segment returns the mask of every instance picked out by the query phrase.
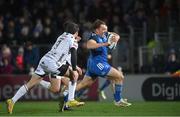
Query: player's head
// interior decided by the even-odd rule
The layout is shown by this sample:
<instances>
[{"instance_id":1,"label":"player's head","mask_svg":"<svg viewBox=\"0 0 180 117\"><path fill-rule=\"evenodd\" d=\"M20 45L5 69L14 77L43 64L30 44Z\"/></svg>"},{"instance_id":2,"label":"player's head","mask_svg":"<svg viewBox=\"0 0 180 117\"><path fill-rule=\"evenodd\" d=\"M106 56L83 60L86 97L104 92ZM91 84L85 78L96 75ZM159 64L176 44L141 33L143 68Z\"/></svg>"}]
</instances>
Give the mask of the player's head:
<instances>
[{"instance_id":1,"label":"player's head","mask_svg":"<svg viewBox=\"0 0 180 117\"><path fill-rule=\"evenodd\" d=\"M98 19L93 23L92 27L93 31L97 34L102 36L106 31L107 33L107 26L105 22L101 20Z\"/></svg>"},{"instance_id":2,"label":"player's head","mask_svg":"<svg viewBox=\"0 0 180 117\"><path fill-rule=\"evenodd\" d=\"M70 33L74 35L75 37L78 36L79 27L76 23L69 21L68 21L64 23L64 32Z\"/></svg>"}]
</instances>

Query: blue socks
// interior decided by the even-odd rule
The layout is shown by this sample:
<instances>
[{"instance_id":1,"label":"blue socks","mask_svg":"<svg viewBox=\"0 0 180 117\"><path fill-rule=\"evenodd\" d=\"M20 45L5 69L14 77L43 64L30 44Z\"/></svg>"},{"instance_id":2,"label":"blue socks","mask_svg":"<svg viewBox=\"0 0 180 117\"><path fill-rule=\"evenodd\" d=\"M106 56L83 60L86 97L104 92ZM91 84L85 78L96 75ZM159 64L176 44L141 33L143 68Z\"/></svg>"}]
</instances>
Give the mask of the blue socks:
<instances>
[{"instance_id":1,"label":"blue socks","mask_svg":"<svg viewBox=\"0 0 180 117\"><path fill-rule=\"evenodd\" d=\"M67 102L68 100L68 90L65 90L63 93L64 98L64 102Z\"/></svg>"},{"instance_id":2,"label":"blue socks","mask_svg":"<svg viewBox=\"0 0 180 117\"><path fill-rule=\"evenodd\" d=\"M68 94L64 96L64 102L67 102L68 100Z\"/></svg>"},{"instance_id":3,"label":"blue socks","mask_svg":"<svg viewBox=\"0 0 180 117\"><path fill-rule=\"evenodd\" d=\"M111 80L106 80L102 86L100 87L100 91L104 90L107 86L108 87L111 82L109 81Z\"/></svg>"},{"instance_id":4,"label":"blue socks","mask_svg":"<svg viewBox=\"0 0 180 117\"><path fill-rule=\"evenodd\" d=\"M122 97L121 98L122 86L121 84L115 84L115 88L114 99L116 102L120 101Z\"/></svg>"}]
</instances>

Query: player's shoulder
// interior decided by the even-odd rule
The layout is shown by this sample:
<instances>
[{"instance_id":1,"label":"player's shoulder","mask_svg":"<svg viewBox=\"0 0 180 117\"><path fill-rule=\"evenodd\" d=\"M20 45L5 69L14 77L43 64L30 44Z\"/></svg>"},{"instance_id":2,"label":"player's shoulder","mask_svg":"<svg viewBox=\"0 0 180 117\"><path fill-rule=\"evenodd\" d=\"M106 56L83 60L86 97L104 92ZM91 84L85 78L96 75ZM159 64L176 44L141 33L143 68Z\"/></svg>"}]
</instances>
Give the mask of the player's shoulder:
<instances>
[{"instance_id":1,"label":"player's shoulder","mask_svg":"<svg viewBox=\"0 0 180 117\"><path fill-rule=\"evenodd\" d=\"M89 40L91 39L96 40L98 37L96 33L92 32L90 35Z\"/></svg>"},{"instance_id":2,"label":"player's shoulder","mask_svg":"<svg viewBox=\"0 0 180 117\"><path fill-rule=\"evenodd\" d=\"M70 33L65 32L64 35L65 36L69 39L74 39L74 36Z\"/></svg>"},{"instance_id":3,"label":"player's shoulder","mask_svg":"<svg viewBox=\"0 0 180 117\"><path fill-rule=\"evenodd\" d=\"M91 32L91 36L97 36L97 34L93 32Z\"/></svg>"},{"instance_id":4,"label":"player's shoulder","mask_svg":"<svg viewBox=\"0 0 180 117\"><path fill-rule=\"evenodd\" d=\"M64 32L61 36L64 40L65 41L72 43L75 41L75 37L71 34L66 32Z\"/></svg>"}]
</instances>

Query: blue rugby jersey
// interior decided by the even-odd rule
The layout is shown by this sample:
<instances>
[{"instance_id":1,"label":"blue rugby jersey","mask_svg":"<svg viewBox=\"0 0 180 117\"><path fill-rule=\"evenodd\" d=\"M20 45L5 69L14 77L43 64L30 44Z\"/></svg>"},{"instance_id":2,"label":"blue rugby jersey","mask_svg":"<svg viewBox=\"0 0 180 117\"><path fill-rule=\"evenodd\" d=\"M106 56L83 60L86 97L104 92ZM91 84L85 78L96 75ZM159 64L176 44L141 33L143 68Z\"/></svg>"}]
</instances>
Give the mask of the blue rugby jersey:
<instances>
[{"instance_id":1,"label":"blue rugby jersey","mask_svg":"<svg viewBox=\"0 0 180 117\"><path fill-rule=\"evenodd\" d=\"M108 54L108 50L107 46L103 46L95 49L90 49L90 54L89 59L96 61L102 62L100 61L104 62L108 62L107 56ZM102 38L101 36L94 33L92 33L89 39L93 39L94 40L98 43L106 43L108 41L107 38L107 34L106 32Z\"/></svg>"}]
</instances>

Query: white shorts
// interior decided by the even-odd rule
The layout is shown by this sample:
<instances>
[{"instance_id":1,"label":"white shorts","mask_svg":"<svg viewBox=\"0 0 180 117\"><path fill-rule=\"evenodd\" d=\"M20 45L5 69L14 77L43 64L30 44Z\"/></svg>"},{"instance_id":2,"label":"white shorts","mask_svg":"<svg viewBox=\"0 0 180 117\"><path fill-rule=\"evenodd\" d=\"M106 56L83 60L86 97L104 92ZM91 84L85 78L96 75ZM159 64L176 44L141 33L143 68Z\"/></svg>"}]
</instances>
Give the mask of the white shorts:
<instances>
[{"instance_id":1,"label":"white shorts","mask_svg":"<svg viewBox=\"0 0 180 117\"><path fill-rule=\"evenodd\" d=\"M59 75L61 71L59 69L61 66L56 63L57 62L52 59L52 58L45 56L43 56L40 61L37 68L36 67L35 74L36 74L40 76L45 76L46 74Z\"/></svg>"}]
</instances>

